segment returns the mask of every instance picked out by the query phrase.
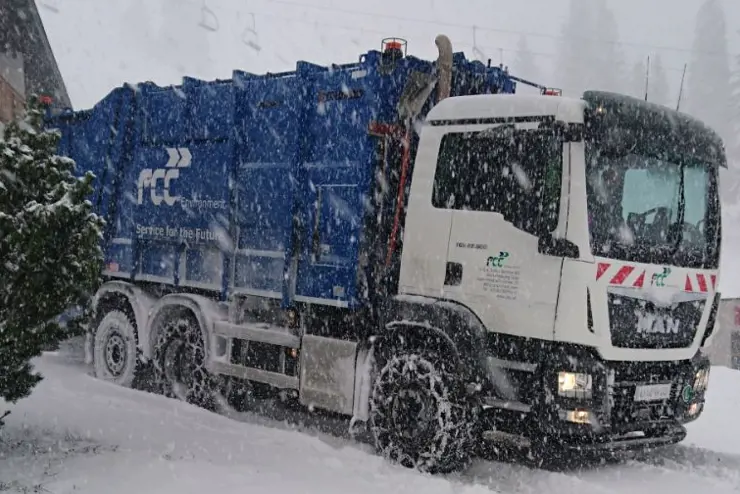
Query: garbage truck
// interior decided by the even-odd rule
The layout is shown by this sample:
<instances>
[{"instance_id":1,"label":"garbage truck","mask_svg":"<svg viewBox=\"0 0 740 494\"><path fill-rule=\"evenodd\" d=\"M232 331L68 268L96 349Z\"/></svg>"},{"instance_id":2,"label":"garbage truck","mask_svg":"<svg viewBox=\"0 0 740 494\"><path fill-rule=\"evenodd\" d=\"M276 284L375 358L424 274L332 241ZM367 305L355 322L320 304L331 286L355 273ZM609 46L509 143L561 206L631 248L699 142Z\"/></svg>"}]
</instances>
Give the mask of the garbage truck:
<instances>
[{"instance_id":1,"label":"garbage truck","mask_svg":"<svg viewBox=\"0 0 740 494\"><path fill-rule=\"evenodd\" d=\"M56 112L48 125L62 133L58 151L98 177L91 202L106 220L104 282L95 296L86 342L86 359L97 378L130 387L146 373L155 392L213 410L222 402L241 408L264 399L344 419L355 430L366 430L378 453L398 464L434 473L458 470L485 445L534 450L547 447L604 454L645 450L682 441L687 423L701 415L711 367L705 353L717 324L720 241L719 169L727 166L723 142L713 130L688 115L629 96L593 90L573 98L539 84L540 94L516 94L519 80L502 67L468 59L440 34L436 61L409 56L405 40L392 39L349 64L324 66L298 61L295 71L258 75L236 70L230 80L204 81L185 77L181 85L162 87L150 82L122 85L89 110Z\"/></svg>"}]
</instances>

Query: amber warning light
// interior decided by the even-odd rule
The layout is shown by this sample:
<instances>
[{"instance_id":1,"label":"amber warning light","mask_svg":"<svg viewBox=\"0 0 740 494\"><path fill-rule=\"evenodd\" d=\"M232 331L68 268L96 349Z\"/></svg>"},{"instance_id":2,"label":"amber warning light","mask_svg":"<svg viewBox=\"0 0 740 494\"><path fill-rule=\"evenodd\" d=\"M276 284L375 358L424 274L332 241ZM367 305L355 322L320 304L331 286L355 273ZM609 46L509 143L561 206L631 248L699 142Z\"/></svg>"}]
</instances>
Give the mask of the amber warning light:
<instances>
[{"instance_id":1,"label":"amber warning light","mask_svg":"<svg viewBox=\"0 0 740 494\"><path fill-rule=\"evenodd\" d=\"M394 52L399 54L402 56L406 56L407 41L401 38L397 38L386 38L382 40L382 53L392 53Z\"/></svg>"}]
</instances>

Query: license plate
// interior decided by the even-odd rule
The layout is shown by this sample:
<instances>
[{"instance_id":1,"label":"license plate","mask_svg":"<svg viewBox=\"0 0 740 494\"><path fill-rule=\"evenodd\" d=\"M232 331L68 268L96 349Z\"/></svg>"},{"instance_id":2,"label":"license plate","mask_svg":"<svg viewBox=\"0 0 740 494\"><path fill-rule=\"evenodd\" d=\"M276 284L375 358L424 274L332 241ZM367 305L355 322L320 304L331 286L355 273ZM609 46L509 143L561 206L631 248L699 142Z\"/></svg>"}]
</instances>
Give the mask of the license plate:
<instances>
[{"instance_id":1,"label":"license plate","mask_svg":"<svg viewBox=\"0 0 740 494\"><path fill-rule=\"evenodd\" d=\"M657 401L668 399L671 393L671 384L656 384L652 385L640 385L636 386L634 397L634 402Z\"/></svg>"}]
</instances>

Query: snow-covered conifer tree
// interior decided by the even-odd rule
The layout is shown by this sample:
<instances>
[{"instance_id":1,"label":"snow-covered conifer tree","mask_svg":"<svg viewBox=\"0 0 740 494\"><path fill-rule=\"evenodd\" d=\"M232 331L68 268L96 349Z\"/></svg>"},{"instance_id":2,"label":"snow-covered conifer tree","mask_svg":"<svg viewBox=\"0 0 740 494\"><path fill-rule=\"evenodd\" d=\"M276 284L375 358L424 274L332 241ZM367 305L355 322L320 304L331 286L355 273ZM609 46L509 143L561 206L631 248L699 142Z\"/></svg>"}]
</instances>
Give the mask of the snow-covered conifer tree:
<instances>
[{"instance_id":1,"label":"snow-covered conifer tree","mask_svg":"<svg viewBox=\"0 0 740 494\"><path fill-rule=\"evenodd\" d=\"M103 257L99 242L104 221L93 213L93 206L87 198L91 192L94 176L90 173L76 177L74 160L56 155L59 132L44 130L42 98L31 97L23 120L9 124L0 137L0 397L10 404L28 395L42 377L34 373L30 362L47 345L53 345L65 339L79 329L90 297L98 287ZM83 308L80 316L72 317L66 325L59 323L59 316L72 308Z\"/></svg>"}]
</instances>

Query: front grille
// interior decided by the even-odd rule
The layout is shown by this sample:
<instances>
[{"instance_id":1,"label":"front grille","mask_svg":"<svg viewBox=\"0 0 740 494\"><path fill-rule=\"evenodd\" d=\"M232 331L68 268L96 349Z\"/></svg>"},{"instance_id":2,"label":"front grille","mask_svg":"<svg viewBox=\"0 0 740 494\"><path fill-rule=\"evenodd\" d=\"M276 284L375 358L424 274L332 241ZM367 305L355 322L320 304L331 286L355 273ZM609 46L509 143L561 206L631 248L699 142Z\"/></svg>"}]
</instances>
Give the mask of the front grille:
<instances>
[{"instance_id":1,"label":"front grille","mask_svg":"<svg viewBox=\"0 0 740 494\"><path fill-rule=\"evenodd\" d=\"M667 349L686 348L691 346L705 306L706 300L678 302L669 307L659 307L649 301L614 293L608 293L608 309L612 345L621 348L644 349Z\"/></svg>"},{"instance_id":2,"label":"front grille","mask_svg":"<svg viewBox=\"0 0 740 494\"><path fill-rule=\"evenodd\" d=\"M612 364L611 370L614 375L614 382L611 395L611 426L616 427L623 427L648 422L658 422L675 418L679 405L681 389L687 381L691 379L691 366L686 362L620 362ZM645 384L671 384L670 396L666 399L658 401L635 401L634 397L637 386Z\"/></svg>"},{"instance_id":3,"label":"front grille","mask_svg":"<svg viewBox=\"0 0 740 494\"><path fill-rule=\"evenodd\" d=\"M655 383L668 382L674 380L678 376L684 376L688 371L690 374L690 365L685 361L623 361L621 362L610 362L610 367L614 374L614 379L615 383Z\"/></svg>"},{"instance_id":4,"label":"front grille","mask_svg":"<svg viewBox=\"0 0 740 494\"><path fill-rule=\"evenodd\" d=\"M638 402L634 401L634 395L637 385L633 385L615 386L613 393L613 404L611 416L612 425L617 427L623 425L664 420L673 418L675 410L675 404L677 396L677 385L673 382L670 396L667 400L655 402Z\"/></svg>"}]
</instances>

